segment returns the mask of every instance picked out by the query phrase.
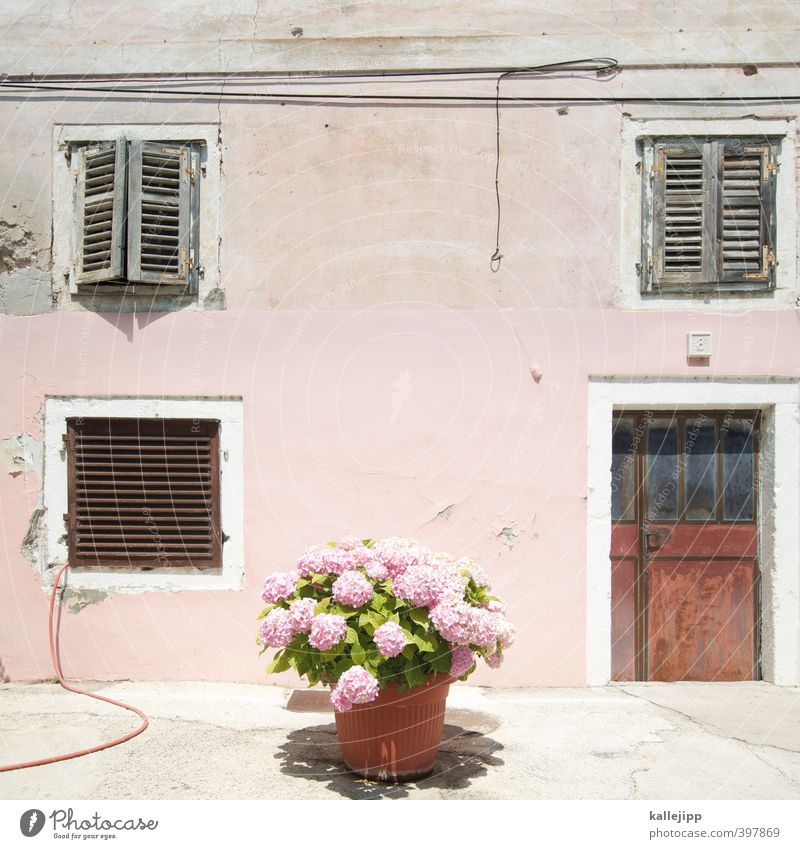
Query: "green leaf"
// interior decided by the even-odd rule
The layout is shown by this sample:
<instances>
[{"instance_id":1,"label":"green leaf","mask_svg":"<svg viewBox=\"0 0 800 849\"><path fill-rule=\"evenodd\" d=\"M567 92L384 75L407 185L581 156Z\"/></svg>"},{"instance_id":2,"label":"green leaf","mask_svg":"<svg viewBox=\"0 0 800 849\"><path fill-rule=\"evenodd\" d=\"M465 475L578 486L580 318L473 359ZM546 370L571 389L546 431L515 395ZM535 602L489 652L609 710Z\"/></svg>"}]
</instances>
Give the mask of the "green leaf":
<instances>
[{"instance_id":1,"label":"green leaf","mask_svg":"<svg viewBox=\"0 0 800 849\"><path fill-rule=\"evenodd\" d=\"M327 546L332 548L336 548L336 544L337 545L335 541L331 541L326 543Z\"/></svg>"},{"instance_id":2,"label":"green leaf","mask_svg":"<svg viewBox=\"0 0 800 849\"><path fill-rule=\"evenodd\" d=\"M358 635L356 631L352 627L348 627L346 633L345 642L348 644L354 644L358 642Z\"/></svg>"},{"instance_id":3,"label":"green leaf","mask_svg":"<svg viewBox=\"0 0 800 849\"><path fill-rule=\"evenodd\" d=\"M410 610L408 614L412 621L421 626L422 626L427 630L429 623L429 617L427 612L421 608L417 607Z\"/></svg>"},{"instance_id":4,"label":"green leaf","mask_svg":"<svg viewBox=\"0 0 800 849\"><path fill-rule=\"evenodd\" d=\"M436 654L429 662L434 672L446 673L450 671L452 664L452 659L450 650L449 650Z\"/></svg>"},{"instance_id":5,"label":"green leaf","mask_svg":"<svg viewBox=\"0 0 800 849\"><path fill-rule=\"evenodd\" d=\"M279 650L268 665L266 670L267 674L275 674L286 671L290 668L291 664L286 656L286 652Z\"/></svg>"},{"instance_id":6,"label":"green leaf","mask_svg":"<svg viewBox=\"0 0 800 849\"><path fill-rule=\"evenodd\" d=\"M314 614L317 615L321 613L327 612L332 600L330 596L324 598L316 605L314 610Z\"/></svg>"},{"instance_id":7,"label":"green leaf","mask_svg":"<svg viewBox=\"0 0 800 849\"><path fill-rule=\"evenodd\" d=\"M420 666L416 665L408 668L403 673L405 680L409 687L419 686L425 683L426 679L425 673L423 671Z\"/></svg>"},{"instance_id":8,"label":"green leaf","mask_svg":"<svg viewBox=\"0 0 800 849\"><path fill-rule=\"evenodd\" d=\"M415 657L416 649L415 645L411 644L407 644L402 651L402 656L406 658L407 660L411 660ZM410 635L406 631L407 638L410 639Z\"/></svg>"},{"instance_id":9,"label":"green leaf","mask_svg":"<svg viewBox=\"0 0 800 849\"><path fill-rule=\"evenodd\" d=\"M433 639L428 637L419 631L415 631L410 635L413 643L423 652L432 652L436 650L437 646Z\"/></svg>"},{"instance_id":10,"label":"green leaf","mask_svg":"<svg viewBox=\"0 0 800 849\"><path fill-rule=\"evenodd\" d=\"M362 544L366 547L371 548L374 546L374 540L371 538L366 539L362 540Z\"/></svg>"},{"instance_id":11,"label":"green leaf","mask_svg":"<svg viewBox=\"0 0 800 849\"><path fill-rule=\"evenodd\" d=\"M359 643L357 643L352 647L350 655L355 665L362 665L366 659L367 655L367 650Z\"/></svg>"}]
</instances>

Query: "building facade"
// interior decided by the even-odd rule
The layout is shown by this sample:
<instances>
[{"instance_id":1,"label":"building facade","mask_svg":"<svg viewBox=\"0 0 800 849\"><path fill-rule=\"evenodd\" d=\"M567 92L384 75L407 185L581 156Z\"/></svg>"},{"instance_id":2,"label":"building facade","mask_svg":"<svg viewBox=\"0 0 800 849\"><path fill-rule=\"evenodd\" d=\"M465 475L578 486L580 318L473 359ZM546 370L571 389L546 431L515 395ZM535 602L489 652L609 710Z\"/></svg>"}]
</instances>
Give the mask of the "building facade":
<instances>
[{"instance_id":1,"label":"building facade","mask_svg":"<svg viewBox=\"0 0 800 849\"><path fill-rule=\"evenodd\" d=\"M0 661L7 680L49 678L46 606L55 570L72 560L62 628L66 674L86 678L264 680L255 637L261 583L268 572L289 567L305 546L346 535L409 537L483 562L519 631L502 669L470 679L480 684L579 686L622 680L764 680L800 684L800 362L797 269L797 32L787 4L732 5L641 2L617 11L589 2L529 5L462 1L332 6L321 3L145 3L122 9L97 3L28 5L4 24L0 237L3 586L0 596ZM572 67L504 74L565 61Z\"/></svg>"}]
</instances>

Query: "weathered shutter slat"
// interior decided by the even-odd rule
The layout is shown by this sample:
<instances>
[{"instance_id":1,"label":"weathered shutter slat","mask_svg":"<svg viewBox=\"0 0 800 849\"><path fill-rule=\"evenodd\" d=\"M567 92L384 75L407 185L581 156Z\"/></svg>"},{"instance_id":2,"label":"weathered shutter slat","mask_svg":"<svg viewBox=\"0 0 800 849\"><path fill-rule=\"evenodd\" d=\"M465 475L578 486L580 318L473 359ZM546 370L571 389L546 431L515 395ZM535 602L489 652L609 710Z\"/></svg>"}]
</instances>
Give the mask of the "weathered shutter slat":
<instances>
[{"instance_id":1,"label":"weathered shutter slat","mask_svg":"<svg viewBox=\"0 0 800 849\"><path fill-rule=\"evenodd\" d=\"M768 144L754 144L745 140L729 140L720 142L718 196L719 200L718 251L722 283L727 284L757 285L772 283L774 260L774 163L772 147Z\"/></svg>"},{"instance_id":2,"label":"weathered shutter slat","mask_svg":"<svg viewBox=\"0 0 800 849\"><path fill-rule=\"evenodd\" d=\"M131 143L130 168L128 277L129 281L165 285L192 285L196 271L195 221L192 213L197 174L193 146L139 141Z\"/></svg>"},{"instance_id":3,"label":"weathered shutter slat","mask_svg":"<svg viewBox=\"0 0 800 849\"><path fill-rule=\"evenodd\" d=\"M74 268L76 282L81 285L122 281L125 274L125 239L126 141L120 139L77 149L76 196L76 249Z\"/></svg>"},{"instance_id":4,"label":"weathered shutter slat","mask_svg":"<svg viewBox=\"0 0 800 849\"><path fill-rule=\"evenodd\" d=\"M701 283L713 274L714 259L713 242L714 203L709 188L711 184L712 158L711 144L687 142L682 144L657 143L654 148L652 203L652 252L647 258L650 287L656 289L669 288L682 289Z\"/></svg>"},{"instance_id":5,"label":"weathered shutter slat","mask_svg":"<svg viewBox=\"0 0 800 849\"><path fill-rule=\"evenodd\" d=\"M136 419L75 419L68 422L68 455L70 498L69 558L73 567L123 567L131 563L142 568L168 568L173 566L217 569L221 563L218 446L218 423L213 421Z\"/></svg>"}]
</instances>

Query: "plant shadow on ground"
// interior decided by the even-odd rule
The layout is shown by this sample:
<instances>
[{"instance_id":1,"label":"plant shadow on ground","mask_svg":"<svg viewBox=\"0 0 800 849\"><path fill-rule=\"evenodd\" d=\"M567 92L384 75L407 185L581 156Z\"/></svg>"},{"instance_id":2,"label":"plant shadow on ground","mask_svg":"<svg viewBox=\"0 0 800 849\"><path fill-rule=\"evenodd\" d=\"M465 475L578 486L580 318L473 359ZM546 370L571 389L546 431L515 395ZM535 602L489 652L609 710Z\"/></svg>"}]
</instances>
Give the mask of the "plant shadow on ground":
<instances>
[{"instance_id":1,"label":"plant shadow on ground","mask_svg":"<svg viewBox=\"0 0 800 849\"><path fill-rule=\"evenodd\" d=\"M490 767L502 766L505 762L495 754L503 748L502 744L486 735L498 727L498 723L490 715L468 710L447 711L441 746L432 774L416 782L392 783L366 780L348 771L343 762L334 723L311 726L291 732L275 757L282 760L281 771L288 776L326 783L329 789L347 799L392 799L412 797L419 791L430 789L465 790L475 780L486 775Z\"/></svg>"}]
</instances>

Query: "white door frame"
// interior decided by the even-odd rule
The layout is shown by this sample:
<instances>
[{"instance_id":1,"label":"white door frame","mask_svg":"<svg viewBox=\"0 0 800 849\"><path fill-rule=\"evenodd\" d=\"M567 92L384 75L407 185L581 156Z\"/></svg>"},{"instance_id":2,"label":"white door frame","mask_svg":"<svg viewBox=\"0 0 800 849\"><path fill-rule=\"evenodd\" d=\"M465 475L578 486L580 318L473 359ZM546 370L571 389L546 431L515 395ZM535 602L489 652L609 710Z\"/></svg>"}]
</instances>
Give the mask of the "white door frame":
<instances>
[{"instance_id":1,"label":"white door frame","mask_svg":"<svg viewBox=\"0 0 800 849\"><path fill-rule=\"evenodd\" d=\"M767 378L742 380L737 378L689 379L682 377L636 378L616 376L590 376L588 381L587 460L587 512L586 685L607 685L611 677L611 477L613 412L620 408L663 410L698 409L760 409L763 414L759 452L759 564L762 576L761 611L762 678L767 681L790 686L800 685L800 385L796 380Z\"/></svg>"}]
</instances>

